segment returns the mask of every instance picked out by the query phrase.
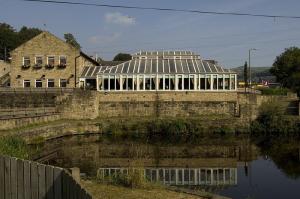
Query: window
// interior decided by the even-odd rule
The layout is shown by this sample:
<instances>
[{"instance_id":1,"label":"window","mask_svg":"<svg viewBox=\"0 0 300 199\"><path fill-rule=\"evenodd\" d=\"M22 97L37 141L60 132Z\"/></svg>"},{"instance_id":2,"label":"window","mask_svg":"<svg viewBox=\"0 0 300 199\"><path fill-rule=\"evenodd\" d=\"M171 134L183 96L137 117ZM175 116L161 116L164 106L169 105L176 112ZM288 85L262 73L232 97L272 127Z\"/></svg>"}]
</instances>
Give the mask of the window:
<instances>
[{"instance_id":1,"label":"window","mask_svg":"<svg viewBox=\"0 0 300 199\"><path fill-rule=\"evenodd\" d=\"M26 87L30 87L30 80L25 80L24 79L23 84L24 89Z\"/></svg>"},{"instance_id":2,"label":"window","mask_svg":"<svg viewBox=\"0 0 300 199\"><path fill-rule=\"evenodd\" d=\"M53 56L48 56L47 59L47 64L51 66L54 66L55 62L55 57Z\"/></svg>"},{"instance_id":3,"label":"window","mask_svg":"<svg viewBox=\"0 0 300 199\"><path fill-rule=\"evenodd\" d=\"M36 58L35 56L35 64L38 65L42 65L43 63L43 58L41 56L37 56Z\"/></svg>"},{"instance_id":4,"label":"window","mask_svg":"<svg viewBox=\"0 0 300 199\"><path fill-rule=\"evenodd\" d=\"M67 87L67 80L65 79L60 79L60 87L64 88Z\"/></svg>"},{"instance_id":5,"label":"window","mask_svg":"<svg viewBox=\"0 0 300 199\"><path fill-rule=\"evenodd\" d=\"M59 65L66 66L67 62L67 60L66 56L60 56L59 61Z\"/></svg>"},{"instance_id":6,"label":"window","mask_svg":"<svg viewBox=\"0 0 300 199\"><path fill-rule=\"evenodd\" d=\"M48 79L47 83L47 87L50 88L55 86L54 79Z\"/></svg>"},{"instance_id":7,"label":"window","mask_svg":"<svg viewBox=\"0 0 300 199\"><path fill-rule=\"evenodd\" d=\"M37 88L41 88L42 86L42 80L35 80L35 87Z\"/></svg>"},{"instance_id":8,"label":"window","mask_svg":"<svg viewBox=\"0 0 300 199\"><path fill-rule=\"evenodd\" d=\"M23 56L23 65L26 66L30 66L30 57L29 56L25 56L24 58Z\"/></svg>"}]
</instances>

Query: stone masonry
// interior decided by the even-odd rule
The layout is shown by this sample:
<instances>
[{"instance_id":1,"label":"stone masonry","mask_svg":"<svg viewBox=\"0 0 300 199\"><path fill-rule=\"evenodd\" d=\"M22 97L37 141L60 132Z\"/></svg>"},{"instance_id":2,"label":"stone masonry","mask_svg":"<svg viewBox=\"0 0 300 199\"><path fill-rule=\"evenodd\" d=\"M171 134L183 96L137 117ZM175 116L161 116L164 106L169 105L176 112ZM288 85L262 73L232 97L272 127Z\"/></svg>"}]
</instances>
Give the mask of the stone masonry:
<instances>
[{"instance_id":1,"label":"stone masonry","mask_svg":"<svg viewBox=\"0 0 300 199\"><path fill-rule=\"evenodd\" d=\"M54 87L59 87L59 83L60 79L68 80L66 87L71 88L78 86L79 85L75 85L75 78L78 84L78 79L84 66L95 65L95 62L87 56L83 54L80 50L75 48L64 41L51 34L48 32L43 32L15 49L11 53L12 58L11 69L11 87L15 88L19 87L23 87L23 80L30 80L30 87L35 87L35 80L42 80L42 87L47 87L47 79L54 79ZM46 68L47 60L47 56L54 56L54 68ZM66 67L59 67L59 62L60 56L66 57ZM22 67L24 63L23 62L23 57L30 57L30 62L29 67ZM42 57L42 62L41 67L35 67L36 61L36 57Z\"/></svg>"}]
</instances>

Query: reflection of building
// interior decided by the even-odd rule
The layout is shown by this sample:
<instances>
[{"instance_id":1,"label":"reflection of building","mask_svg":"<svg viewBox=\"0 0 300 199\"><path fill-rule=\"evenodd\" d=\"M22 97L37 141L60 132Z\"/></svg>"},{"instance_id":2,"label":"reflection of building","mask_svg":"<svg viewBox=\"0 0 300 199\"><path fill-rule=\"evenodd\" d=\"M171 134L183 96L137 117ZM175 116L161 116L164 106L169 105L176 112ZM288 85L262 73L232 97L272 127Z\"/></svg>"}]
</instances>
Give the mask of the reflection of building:
<instances>
[{"instance_id":1,"label":"reflection of building","mask_svg":"<svg viewBox=\"0 0 300 199\"><path fill-rule=\"evenodd\" d=\"M86 67L81 75L81 81L85 84L93 82L98 91L217 91L221 92L236 91L237 78L236 73L228 69L223 68L216 63L218 62L211 60L204 60L192 52L188 51L165 51L163 52L140 52L133 55L132 60L113 66L90 67Z\"/></svg>"},{"instance_id":2,"label":"reflection of building","mask_svg":"<svg viewBox=\"0 0 300 199\"><path fill-rule=\"evenodd\" d=\"M143 169L145 176L149 181L154 182L160 182L167 185L208 185L206 186L215 185L237 185L237 168L147 168ZM128 174L128 168L100 168L98 171L98 175L103 175L100 177L106 177L120 174L120 173L124 174Z\"/></svg>"}]
</instances>

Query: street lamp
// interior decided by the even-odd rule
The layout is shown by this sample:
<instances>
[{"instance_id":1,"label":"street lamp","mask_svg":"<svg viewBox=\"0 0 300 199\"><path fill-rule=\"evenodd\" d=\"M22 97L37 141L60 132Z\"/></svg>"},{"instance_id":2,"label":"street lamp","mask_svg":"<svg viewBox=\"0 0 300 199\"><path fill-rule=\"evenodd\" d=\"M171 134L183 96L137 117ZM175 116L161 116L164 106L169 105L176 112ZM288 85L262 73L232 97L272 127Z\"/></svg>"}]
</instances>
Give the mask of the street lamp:
<instances>
[{"instance_id":1,"label":"street lamp","mask_svg":"<svg viewBox=\"0 0 300 199\"><path fill-rule=\"evenodd\" d=\"M252 84L251 71L251 51L255 51L259 49L254 48L250 48L252 49L249 49L249 82L250 90L252 88Z\"/></svg>"}]
</instances>

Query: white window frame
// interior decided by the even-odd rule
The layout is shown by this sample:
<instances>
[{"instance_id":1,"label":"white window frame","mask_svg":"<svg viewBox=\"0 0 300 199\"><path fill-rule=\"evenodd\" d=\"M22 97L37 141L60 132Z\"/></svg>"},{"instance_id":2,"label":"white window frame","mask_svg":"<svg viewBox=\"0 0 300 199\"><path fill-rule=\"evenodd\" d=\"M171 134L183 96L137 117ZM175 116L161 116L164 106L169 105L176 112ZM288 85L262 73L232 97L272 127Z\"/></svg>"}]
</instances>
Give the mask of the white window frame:
<instances>
[{"instance_id":1,"label":"white window frame","mask_svg":"<svg viewBox=\"0 0 300 199\"><path fill-rule=\"evenodd\" d=\"M65 55L60 55L59 58L59 66L61 63L61 57L64 57L66 61L65 65L66 64L67 66L67 56Z\"/></svg>"},{"instance_id":2,"label":"white window frame","mask_svg":"<svg viewBox=\"0 0 300 199\"><path fill-rule=\"evenodd\" d=\"M23 56L23 65L25 65L25 57L28 58L29 58L29 66L31 62L30 56Z\"/></svg>"},{"instance_id":3,"label":"white window frame","mask_svg":"<svg viewBox=\"0 0 300 199\"><path fill-rule=\"evenodd\" d=\"M42 87L37 87L36 85L37 81L40 81L43 85L43 81L41 80L39 80L35 79L35 83L34 87L36 88L40 88Z\"/></svg>"},{"instance_id":4,"label":"white window frame","mask_svg":"<svg viewBox=\"0 0 300 199\"><path fill-rule=\"evenodd\" d=\"M66 79L59 79L59 87L62 88L66 88L67 86L67 84L68 80ZM61 87L61 84L62 80L65 80L66 84L66 87Z\"/></svg>"},{"instance_id":5,"label":"white window frame","mask_svg":"<svg viewBox=\"0 0 300 199\"><path fill-rule=\"evenodd\" d=\"M47 58L47 65L49 65L49 57L53 57L54 58L54 62L53 67L55 64L55 56L53 55L48 55Z\"/></svg>"},{"instance_id":6,"label":"white window frame","mask_svg":"<svg viewBox=\"0 0 300 199\"><path fill-rule=\"evenodd\" d=\"M43 63L43 56L39 55L38 55L36 56L35 57L35 64L37 64L37 59L38 57L42 58L42 65Z\"/></svg>"},{"instance_id":7,"label":"white window frame","mask_svg":"<svg viewBox=\"0 0 300 199\"><path fill-rule=\"evenodd\" d=\"M27 88L29 87L25 87L25 81L30 83L29 89L31 86L31 80L23 80L23 88Z\"/></svg>"},{"instance_id":8,"label":"white window frame","mask_svg":"<svg viewBox=\"0 0 300 199\"><path fill-rule=\"evenodd\" d=\"M46 84L47 88L54 88L55 86L55 79L47 79L47 86ZM49 82L49 80L53 80L54 84L54 87L50 87L48 86Z\"/></svg>"}]
</instances>

